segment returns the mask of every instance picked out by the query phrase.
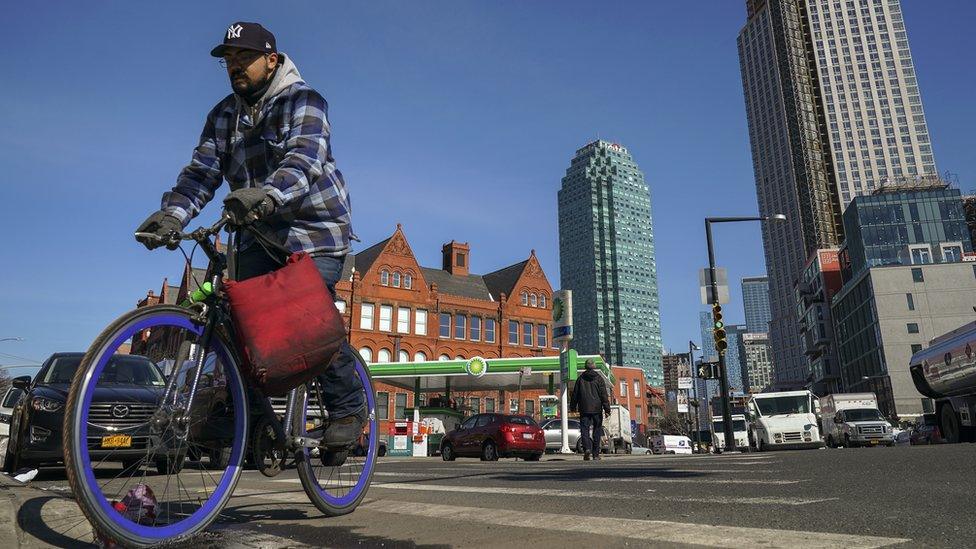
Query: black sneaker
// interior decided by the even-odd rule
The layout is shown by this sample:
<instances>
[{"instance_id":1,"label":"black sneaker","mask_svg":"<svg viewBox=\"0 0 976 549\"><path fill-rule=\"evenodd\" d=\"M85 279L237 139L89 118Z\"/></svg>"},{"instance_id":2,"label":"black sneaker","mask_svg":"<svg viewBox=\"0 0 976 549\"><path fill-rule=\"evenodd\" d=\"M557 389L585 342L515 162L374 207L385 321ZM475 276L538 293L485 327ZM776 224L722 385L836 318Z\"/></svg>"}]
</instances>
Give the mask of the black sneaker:
<instances>
[{"instance_id":1,"label":"black sneaker","mask_svg":"<svg viewBox=\"0 0 976 549\"><path fill-rule=\"evenodd\" d=\"M367 410L364 405L360 410L349 416L335 419L330 421L325 430L321 441L321 445L329 449L337 450L348 449L355 445L361 435L367 420Z\"/></svg>"},{"instance_id":2,"label":"black sneaker","mask_svg":"<svg viewBox=\"0 0 976 549\"><path fill-rule=\"evenodd\" d=\"M593 460L602 460L602 458L600 455L600 453L594 453L593 456Z\"/></svg>"},{"instance_id":3,"label":"black sneaker","mask_svg":"<svg viewBox=\"0 0 976 549\"><path fill-rule=\"evenodd\" d=\"M583 459L585 461L589 461L591 458L590 453L588 452L584 452Z\"/></svg>"}]
</instances>

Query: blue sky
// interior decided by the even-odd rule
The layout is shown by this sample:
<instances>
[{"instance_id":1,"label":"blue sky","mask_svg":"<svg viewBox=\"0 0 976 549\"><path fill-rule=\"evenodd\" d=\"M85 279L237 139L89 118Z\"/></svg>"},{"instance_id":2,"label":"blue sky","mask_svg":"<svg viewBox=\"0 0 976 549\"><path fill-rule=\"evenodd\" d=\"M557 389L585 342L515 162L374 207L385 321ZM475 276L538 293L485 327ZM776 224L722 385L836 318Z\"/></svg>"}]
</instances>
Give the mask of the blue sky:
<instances>
[{"instance_id":1,"label":"blue sky","mask_svg":"<svg viewBox=\"0 0 976 549\"><path fill-rule=\"evenodd\" d=\"M354 200L354 227L366 246L387 237L400 222L422 264L438 266L441 244L452 239L471 243L473 272L488 272L524 259L534 248L555 287L559 281L556 190L575 150L598 136L625 144L644 172L652 194L664 342L678 351L699 334L697 270L706 263L702 218L707 215L750 215L757 210L735 39L745 19L744 1L703 0L696 2L363 2L49 3L43 16L28 2L7 5L0 26L8 50L0 59L3 83L0 87L0 337L25 337L24 342L0 342L0 365L43 359L54 351L83 350L102 328L169 276L173 280L181 273L181 255L143 250L130 236L188 160L208 110L229 91L227 78L208 53L232 20L259 20L277 35L279 48L292 56L306 80L330 100L334 152ZM903 0L904 10L939 169L956 173L962 190L976 188L972 89L976 89L972 32L976 2ZM765 272L758 225L727 225L716 232L717 259L733 280ZM728 321L742 321L740 289L733 286ZM212 220L218 211L216 200L201 219Z\"/></svg>"}]
</instances>

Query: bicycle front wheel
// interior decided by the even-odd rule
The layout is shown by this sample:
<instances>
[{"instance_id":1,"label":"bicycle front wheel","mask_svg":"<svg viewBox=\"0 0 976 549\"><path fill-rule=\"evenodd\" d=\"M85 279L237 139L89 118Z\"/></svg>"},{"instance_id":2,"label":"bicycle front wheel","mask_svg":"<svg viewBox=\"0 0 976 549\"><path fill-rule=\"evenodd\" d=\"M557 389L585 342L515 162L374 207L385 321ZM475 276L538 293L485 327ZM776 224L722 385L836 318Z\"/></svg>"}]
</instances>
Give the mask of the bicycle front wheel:
<instances>
[{"instance_id":1,"label":"bicycle front wheel","mask_svg":"<svg viewBox=\"0 0 976 549\"><path fill-rule=\"evenodd\" d=\"M297 466L299 476L306 493L314 505L327 516L339 516L352 512L364 498L371 482L378 453L379 428L375 410L375 395L366 363L357 352L346 344L342 350L355 361L355 372L362 384L367 411L367 422L358 441L347 450L337 452L319 448L313 451L306 448L297 452ZM321 438L321 433L327 421L328 413L324 405L323 392L320 378L315 378L298 390L295 406L294 432L313 438Z\"/></svg>"},{"instance_id":2,"label":"bicycle front wheel","mask_svg":"<svg viewBox=\"0 0 976 549\"><path fill-rule=\"evenodd\" d=\"M221 330L215 330L207 349L202 346L203 326L193 321L191 311L176 306L162 305L142 308L123 315L98 336L77 367L66 404L63 446L69 484L80 507L100 536L125 546L146 547L195 534L213 522L227 503L240 476L247 437L248 408L246 392L232 344ZM202 365L195 393L191 389L198 363ZM213 460L218 455L217 463L200 463L205 459Z\"/></svg>"}]
</instances>

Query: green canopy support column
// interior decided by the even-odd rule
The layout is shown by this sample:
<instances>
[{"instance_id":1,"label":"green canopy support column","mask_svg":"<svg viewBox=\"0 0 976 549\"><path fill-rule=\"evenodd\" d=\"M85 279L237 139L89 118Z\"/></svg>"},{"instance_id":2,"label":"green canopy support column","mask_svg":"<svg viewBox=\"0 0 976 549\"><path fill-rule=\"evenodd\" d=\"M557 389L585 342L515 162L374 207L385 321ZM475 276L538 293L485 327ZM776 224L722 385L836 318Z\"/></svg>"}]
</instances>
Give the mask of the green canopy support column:
<instances>
[{"instance_id":1,"label":"green canopy support column","mask_svg":"<svg viewBox=\"0 0 976 549\"><path fill-rule=\"evenodd\" d=\"M553 393L554 395L554 376L553 374L549 374L548 379L548 394L552 395Z\"/></svg>"},{"instance_id":2,"label":"green canopy support column","mask_svg":"<svg viewBox=\"0 0 976 549\"><path fill-rule=\"evenodd\" d=\"M444 395L446 399L450 400L451 396L451 378L452 377L448 376L445 379L445 393Z\"/></svg>"},{"instance_id":3,"label":"green canopy support column","mask_svg":"<svg viewBox=\"0 0 976 549\"><path fill-rule=\"evenodd\" d=\"M416 376L415 380L414 401L414 407L418 408L421 406L420 402L421 402L420 398L421 392L421 378Z\"/></svg>"}]
</instances>

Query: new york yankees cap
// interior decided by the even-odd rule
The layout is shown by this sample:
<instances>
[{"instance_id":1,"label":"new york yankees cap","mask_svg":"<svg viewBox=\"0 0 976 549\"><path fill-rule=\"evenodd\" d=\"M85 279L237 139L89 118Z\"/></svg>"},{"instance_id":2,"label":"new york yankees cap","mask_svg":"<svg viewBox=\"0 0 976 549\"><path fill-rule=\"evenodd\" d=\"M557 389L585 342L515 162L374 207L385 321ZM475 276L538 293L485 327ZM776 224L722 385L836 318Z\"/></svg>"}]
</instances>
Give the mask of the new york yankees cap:
<instances>
[{"instance_id":1,"label":"new york yankees cap","mask_svg":"<svg viewBox=\"0 0 976 549\"><path fill-rule=\"evenodd\" d=\"M265 53L271 53L276 52L276 43L274 35L258 23L240 21L233 23L227 28L224 38L223 43L213 48L210 54L214 57L222 57L228 47L232 47L259 51Z\"/></svg>"}]
</instances>

